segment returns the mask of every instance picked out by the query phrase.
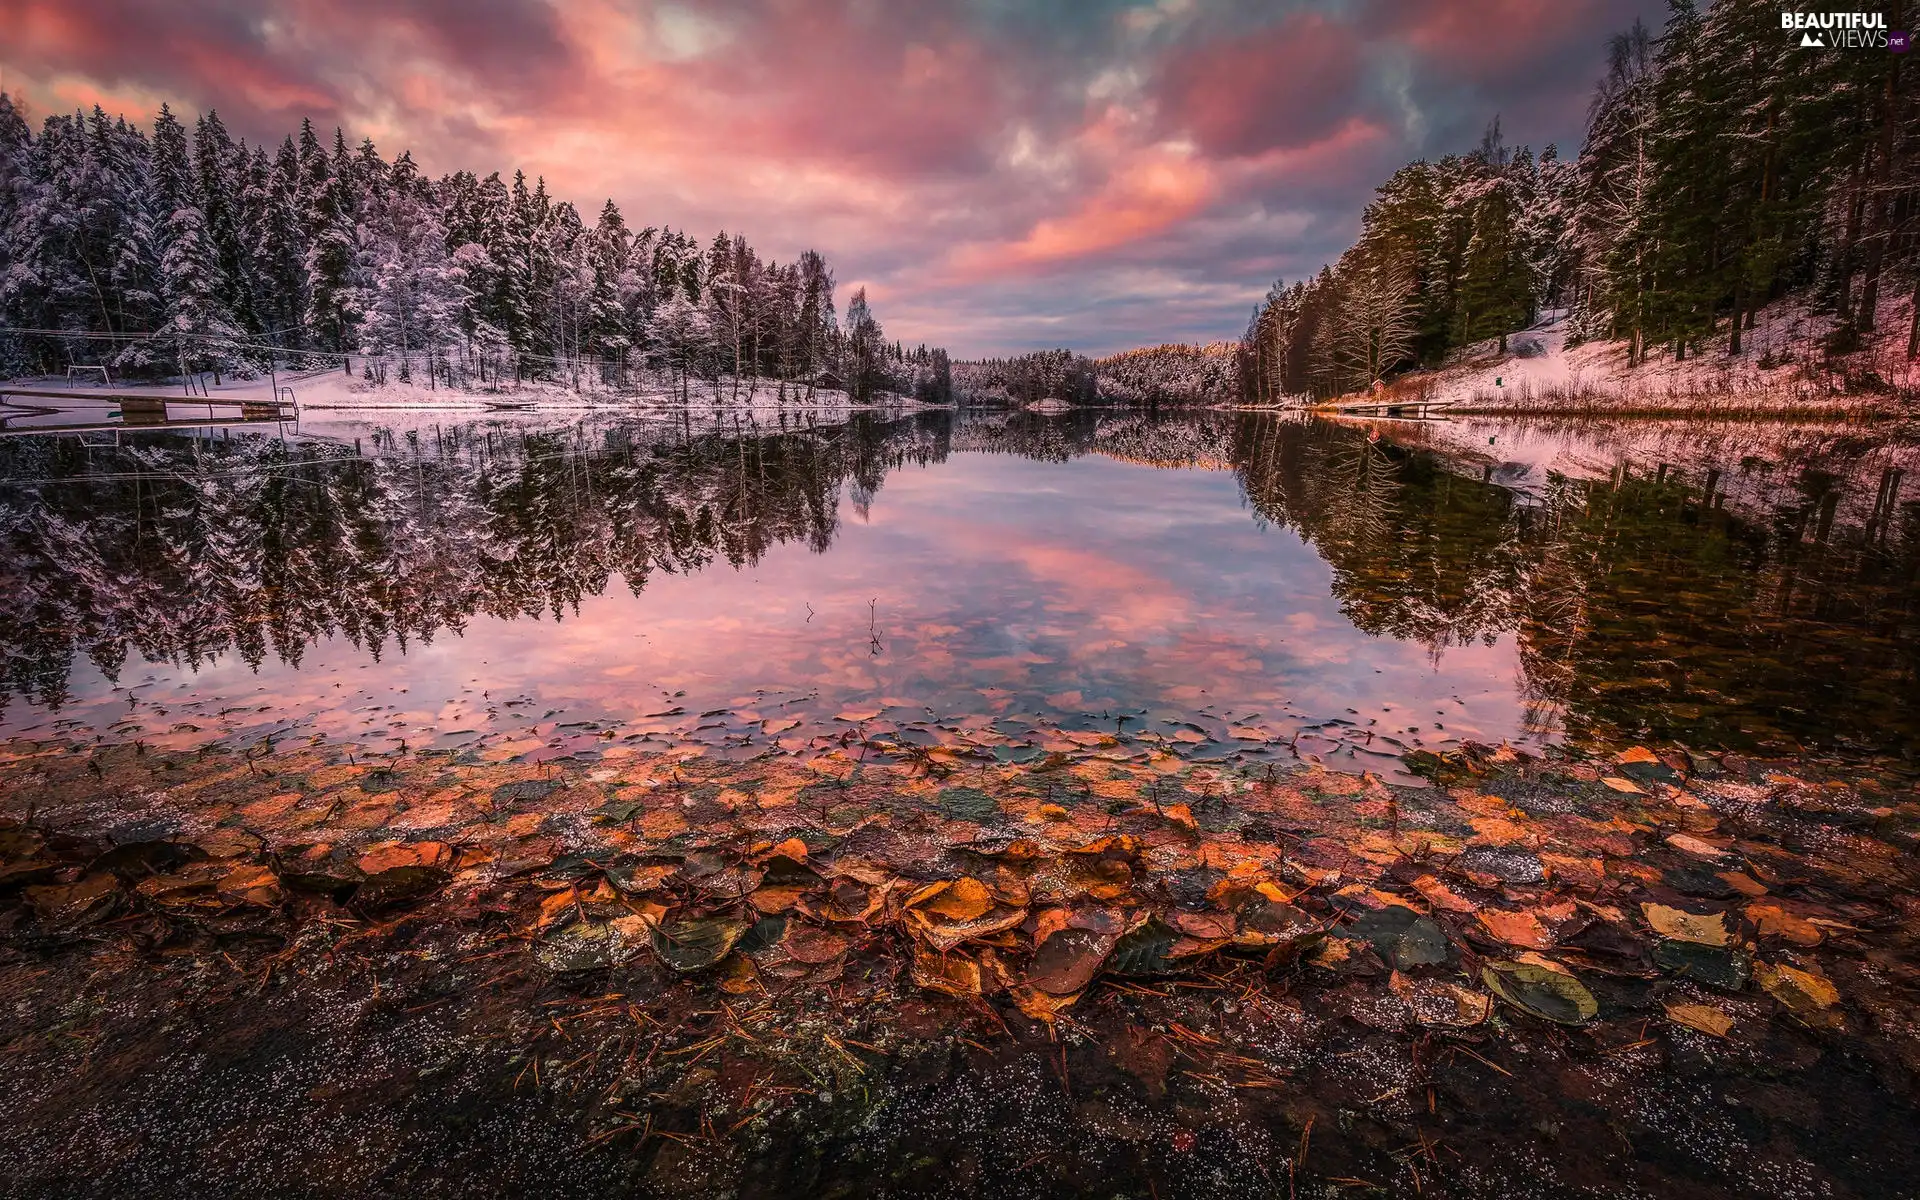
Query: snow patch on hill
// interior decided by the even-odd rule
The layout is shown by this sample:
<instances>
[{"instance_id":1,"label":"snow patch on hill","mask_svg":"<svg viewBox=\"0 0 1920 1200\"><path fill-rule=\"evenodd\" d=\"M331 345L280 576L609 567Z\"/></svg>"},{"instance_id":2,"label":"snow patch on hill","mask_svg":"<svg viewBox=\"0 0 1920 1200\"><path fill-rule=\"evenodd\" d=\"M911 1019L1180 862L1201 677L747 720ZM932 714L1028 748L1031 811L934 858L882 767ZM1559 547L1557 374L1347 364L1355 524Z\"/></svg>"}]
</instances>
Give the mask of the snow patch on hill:
<instances>
[{"instance_id":1,"label":"snow patch on hill","mask_svg":"<svg viewBox=\"0 0 1920 1200\"><path fill-rule=\"evenodd\" d=\"M1905 356L1912 311L1911 288L1903 288L1883 302L1881 322L1858 351L1837 355L1827 352L1835 327L1831 317L1811 312L1801 300L1783 300L1761 310L1752 329L1743 332L1743 354L1731 356L1725 333L1685 359L1675 359L1670 346L1655 348L1640 365L1629 367L1627 342L1592 341L1570 346L1565 310L1551 310L1530 328L1509 335L1504 353L1496 338L1461 348L1442 368L1405 375L1375 393L1343 396L1335 404L1420 402L1461 408L1525 412L1635 411L1708 414L1747 411L1905 409L1920 403L1920 363Z\"/></svg>"}]
</instances>

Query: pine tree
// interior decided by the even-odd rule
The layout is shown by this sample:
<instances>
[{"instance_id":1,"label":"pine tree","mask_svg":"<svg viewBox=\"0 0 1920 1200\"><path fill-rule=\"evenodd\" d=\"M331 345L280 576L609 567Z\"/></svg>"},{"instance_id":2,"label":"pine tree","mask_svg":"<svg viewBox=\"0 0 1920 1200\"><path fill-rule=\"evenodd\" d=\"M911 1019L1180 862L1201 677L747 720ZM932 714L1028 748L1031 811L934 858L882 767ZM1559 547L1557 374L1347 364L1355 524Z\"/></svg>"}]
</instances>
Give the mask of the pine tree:
<instances>
[{"instance_id":1,"label":"pine tree","mask_svg":"<svg viewBox=\"0 0 1920 1200\"><path fill-rule=\"evenodd\" d=\"M846 355L846 380L849 396L856 402L866 402L877 392L889 388L884 361L884 335L878 320L871 314L864 287L856 289L847 306L845 333Z\"/></svg>"},{"instance_id":2,"label":"pine tree","mask_svg":"<svg viewBox=\"0 0 1920 1200\"><path fill-rule=\"evenodd\" d=\"M303 263L307 304L304 317L309 343L316 348L334 351L349 349L352 344L356 247L353 228L352 165L341 131L336 130L333 153L322 149L309 124L302 127L302 171L303 233L307 248Z\"/></svg>"},{"instance_id":3,"label":"pine tree","mask_svg":"<svg viewBox=\"0 0 1920 1200\"><path fill-rule=\"evenodd\" d=\"M1413 279L1398 262L1363 253L1341 261L1342 304L1336 315L1339 351L1343 367L1343 381L1351 386L1366 387L1411 358L1418 331Z\"/></svg>"},{"instance_id":4,"label":"pine tree","mask_svg":"<svg viewBox=\"0 0 1920 1200\"><path fill-rule=\"evenodd\" d=\"M216 249L201 210L184 128L163 104L154 134L153 169L156 192L166 213L159 275L164 308L161 329L180 364L187 369L231 369L239 360L240 331L225 304Z\"/></svg>"},{"instance_id":5,"label":"pine tree","mask_svg":"<svg viewBox=\"0 0 1920 1200\"><path fill-rule=\"evenodd\" d=\"M1653 321L1660 337L1673 342L1676 357L1684 358L1689 345L1711 331L1719 297L1730 289L1732 264L1736 261L1724 245L1724 203L1728 188L1725 156L1713 150L1727 135L1723 94L1727 82L1702 40L1700 16L1690 0L1669 0L1669 17L1657 51L1651 154L1653 161L1652 215L1653 271Z\"/></svg>"},{"instance_id":6,"label":"pine tree","mask_svg":"<svg viewBox=\"0 0 1920 1200\"><path fill-rule=\"evenodd\" d=\"M709 344L709 334L704 313L681 291L675 290L656 309L650 332L650 340L677 378L681 402L688 402L688 377L698 369L703 355Z\"/></svg>"},{"instance_id":7,"label":"pine tree","mask_svg":"<svg viewBox=\"0 0 1920 1200\"><path fill-rule=\"evenodd\" d=\"M1613 38L1608 47L1608 67L1590 109L1586 147L1578 166L1578 204L1573 233L1582 273L1575 287L1573 333L1584 337L1615 336L1627 338L1629 366L1641 361L1651 316L1649 306L1653 252L1653 40L1638 21L1626 32Z\"/></svg>"},{"instance_id":8,"label":"pine tree","mask_svg":"<svg viewBox=\"0 0 1920 1200\"><path fill-rule=\"evenodd\" d=\"M631 237L616 203L607 199L586 249L587 268L591 274L584 325L585 342L589 353L618 364L623 372L632 340L629 312L620 292L630 270Z\"/></svg>"},{"instance_id":9,"label":"pine tree","mask_svg":"<svg viewBox=\"0 0 1920 1200\"><path fill-rule=\"evenodd\" d=\"M38 327L38 210L42 202L35 174L33 137L26 121L8 94L0 91L0 324L19 329ZM32 358L31 340L20 336L0 338L0 368L12 373L29 369Z\"/></svg>"},{"instance_id":10,"label":"pine tree","mask_svg":"<svg viewBox=\"0 0 1920 1200\"><path fill-rule=\"evenodd\" d=\"M265 183L264 192L249 205L254 217L250 231L249 254L258 284L256 304L267 329L268 344L293 349L304 348L308 343L304 320L308 307L306 292L306 243L303 235L301 195L302 179L301 159L291 136L282 141ZM256 168L254 186L259 187Z\"/></svg>"},{"instance_id":11,"label":"pine tree","mask_svg":"<svg viewBox=\"0 0 1920 1200\"><path fill-rule=\"evenodd\" d=\"M751 391L766 374L814 382L839 356L830 271L815 252L790 265L764 262L742 235L721 235L708 251L681 232L649 227L635 234L611 199L589 227L572 204L549 197L544 182L463 172L430 182L403 151L389 165L368 138L351 150L342 129L325 145L309 121L272 151L233 139L216 112L197 117L190 133L167 106L155 119L153 138L100 110L49 117L36 137L12 99L0 93L0 322L10 329L0 348L6 370L45 370L98 356L94 334L109 334L116 365L136 372L188 365L226 370L284 351L366 354L368 373L393 360L404 378L428 359L438 381L448 352L479 382L496 382L510 359L516 376L577 377L584 359L625 380L635 345L644 345L647 364L671 364L683 393L692 374L728 375ZM908 377L908 354L874 337L869 373L889 387Z\"/></svg>"},{"instance_id":12,"label":"pine tree","mask_svg":"<svg viewBox=\"0 0 1920 1200\"><path fill-rule=\"evenodd\" d=\"M256 335L264 328L255 312L249 258L243 242L246 159L244 148L236 145L215 111L210 111L196 122L194 146L196 197L215 256L221 302L241 327Z\"/></svg>"},{"instance_id":13,"label":"pine tree","mask_svg":"<svg viewBox=\"0 0 1920 1200\"><path fill-rule=\"evenodd\" d=\"M369 215L378 229L368 247L372 271L358 334L362 353L383 359L397 358L400 382L411 382L416 355L425 362L430 382L437 377L441 352L457 340L465 298L464 271L449 259L445 233L430 207L409 184L410 159L396 165L399 184L389 189L378 211Z\"/></svg>"},{"instance_id":14,"label":"pine tree","mask_svg":"<svg viewBox=\"0 0 1920 1200\"><path fill-rule=\"evenodd\" d=\"M1520 227L1530 156L1508 161L1496 120L1476 157L1482 172L1467 187L1459 203L1470 213L1471 229L1458 287L1455 341L1463 344L1497 336L1501 352L1507 351L1507 333L1532 321L1534 305L1525 244Z\"/></svg>"}]
</instances>

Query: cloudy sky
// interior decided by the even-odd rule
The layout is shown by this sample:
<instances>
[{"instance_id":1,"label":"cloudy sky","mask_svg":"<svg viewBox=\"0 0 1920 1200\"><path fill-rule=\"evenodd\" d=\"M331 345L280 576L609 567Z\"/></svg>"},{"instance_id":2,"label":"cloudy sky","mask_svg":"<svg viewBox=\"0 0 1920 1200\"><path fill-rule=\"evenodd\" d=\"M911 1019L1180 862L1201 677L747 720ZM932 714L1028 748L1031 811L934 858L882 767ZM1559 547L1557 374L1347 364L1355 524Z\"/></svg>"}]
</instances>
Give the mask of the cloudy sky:
<instances>
[{"instance_id":1,"label":"cloudy sky","mask_svg":"<svg viewBox=\"0 0 1920 1200\"><path fill-rule=\"evenodd\" d=\"M891 336L946 345L965 357L1063 344L1094 354L1151 342L1235 337L1271 280L1313 271L1350 241L1369 189L1404 160L1471 148L1496 113L1512 142L1575 148L1606 37L1641 15L1658 26L1654 0L1330 0L1320 3L1183 0L726 0L681 4L620 0L0 0L0 84L38 113L99 102L111 112L148 115L165 99L187 114L214 107L237 133L277 140L303 117L414 156L428 172L524 168L591 217L610 195L633 223L743 232L765 254L785 260L810 245L828 255L845 292L864 283Z\"/></svg>"}]
</instances>

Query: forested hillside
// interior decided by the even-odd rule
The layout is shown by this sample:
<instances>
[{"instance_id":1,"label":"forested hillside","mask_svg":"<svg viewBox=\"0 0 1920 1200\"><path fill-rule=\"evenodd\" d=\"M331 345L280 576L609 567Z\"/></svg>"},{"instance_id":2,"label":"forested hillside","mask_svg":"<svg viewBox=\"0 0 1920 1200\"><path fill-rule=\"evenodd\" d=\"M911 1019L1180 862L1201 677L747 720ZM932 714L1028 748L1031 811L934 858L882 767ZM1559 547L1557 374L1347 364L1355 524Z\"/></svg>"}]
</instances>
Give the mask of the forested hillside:
<instances>
[{"instance_id":1,"label":"forested hillside","mask_svg":"<svg viewBox=\"0 0 1920 1200\"><path fill-rule=\"evenodd\" d=\"M1167 344L1130 350L1097 360L1096 366L1102 394L1116 400L1146 404L1216 403L1234 401L1238 392L1236 345L1230 342L1216 342L1203 345Z\"/></svg>"},{"instance_id":2,"label":"forested hillside","mask_svg":"<svg viewBox=\"0 0 1920 1200\"><path fill-rule=\"evenodd\" d=\"M1780 27L1778 7L1753 0L1722 0L1703 12L1676 0L1658 36L1637 23L1608 45L1579 157L1507 148L1497 120L1473 153L1408 164L1377 188L1354 246L1314 277L1275 285L1252 319L1242 343L1241 387L1254 400L1344 394L1414 366L1438 364L1451 350L1523 329L1544 308L1568 309L1569 344L1600 339L1623 341L1629 367L1651 357L1751 353L1742 336L1763 306L1792 295L1831 319L1825 353L1848 353L1871 335L1904 336L1907 357L1920 353L1920 319L1898 332L1884 329L1890 276L1909 290L1920 238L1920 114L1914 102L1914 68L1884 48L1807 49Z\"/></svg>"},{"instance_id":3,"label":"forested hillside","mask_svg":"<svg viewBox=\"0 0 1920 1200\"><path fill-rule=\"evenodd\" d=\"M1065 349L1040 351L1014 357L958 363L953 366L953 389L956 396L978 402L1024 405L1051 400L1077 405L1177 405L1233 402L1238 396L1238 345L1230 341L1205 345L1167 344L1130 350L1096 360Z\"/></svg>"},{"instance_id":4,"label":"forested hillside","mask_svg":"<svg viewBox=\"0 0 1920 1200\"><path fill-rule=\"evenodd\" d=\"M964 399L993 403L1031 404L1051 399L1075 405L1097 404L1101 398L1093 361L1064 348L1031 353L1004 359L993 359L956 363L953 368L953 393Z\"/></svg>"},{"instance_id":5,"label":"forested hillside","mask_svg":"<svg viewBox=\"0 0 1920 1200\"><path fill-rule=\"evenodd\" d=\"M946 354L889 343L860 290L837 321L833 274L821 254L808 250L789 263L765 261L742 236L719 233L706 243L668 227L633 227L611 199L592 220L521 173L424 177L407 151L388 161L367 140L352 148L338 129L327 144L309 121L275 148L235 139L212 111L187 125L164 106L149 130L103 111L48 116L35 134L11 98L0 98L0 373L47 372L75 363L104 363L127 375L250 370L272 353L367 357L361 370L470 386L531 377L629 384L651 371L686 394L689 378L726 379L736 394L762 380L846 388L856 399L885 390L946 399Z\"/></svg>"}]
</instances>

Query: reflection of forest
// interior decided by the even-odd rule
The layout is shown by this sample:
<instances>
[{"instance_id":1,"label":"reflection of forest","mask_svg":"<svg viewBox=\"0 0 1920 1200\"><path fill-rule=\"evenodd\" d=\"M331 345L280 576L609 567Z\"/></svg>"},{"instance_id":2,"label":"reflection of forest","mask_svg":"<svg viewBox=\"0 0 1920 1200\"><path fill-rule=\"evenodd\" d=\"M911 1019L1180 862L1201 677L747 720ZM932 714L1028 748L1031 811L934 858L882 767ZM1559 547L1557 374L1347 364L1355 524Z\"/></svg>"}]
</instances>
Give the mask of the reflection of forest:
<instances>
[{"instance_id":1,"label":"reflection of forest","mask_svg":"<svg viewBox=\"0 0 1920 1200\"><path fill-rule=\"evenodd\" d=\"M372 456L261 439L154 438L122 447L86 447L67 439L0 443L0 692L58 704L79 654L114 675L129 653L192 665L231 651L256 664L271 654L296 664L309 641L339 634L376 655L461 625L473 614L532 617L570 612L619 574L637 593L654 573L753 563L778 543L799 541L823 551L836 535L840 498L864 508L897 465L941 461L953 450L995 451L1057 462L1092 453L1160 467L1232 467L1257 518L1296 530L1329 562L1345 613L1364 631L1446 649L1512 632L1538 726L1717 745L1803 743L1909 753L1919 744L1920 502L1847 501L1833 476L1686 463L1594 480L1553 479L1533 500L1351 428L1250 414L1192 413L1164 421L1127 413L935 413L781 432L691 435L655 426L589 425L522 436L457 427L385 441ZM1738 513L1717 500L1736 477L1744 491Z\"/></svg>"},{"instance_id":2,"label":"reflection of forest","mask_svg":"<svg viewBox=\"0 0 1920 1200\"><path fill-rule=\"evenodd\" d=\"M456 427L390 440L369 458L329 447L252 437L227 441L154 436L120 447L87 447L70 438L0 442L0 692L60 705L75 655L84 654L114 677L131 649L149 660L197 665L232 650L254 665L270 654L297 665L308 642L340 634L373 655L462 626L471 614L536 617L574 610L619 573L637 594L653 572L693 572L715 562L749 565L778 543L800 540L823 551L834 538L843 483L856 507L865 505L894 466L945 458L949 413L886 423L862 415L845 424L759 436L692 436L648 426L580 427L521 436Z\"/></svg>"},{"instance_id":3,"label":"reflection of forest","mask_svg":"<svg viewBox=\"0 0 1920 1200\"><path fill-rule=\"evenodd\" d=\"M1846 505L1835 477L1813 471L1777 479L1752 456L1733 465L1749 495L1765 498L1735 514L1721 500L1730 473L1711 462L1669 465L1599 480L1551 479L1538 503L1527 503L1495 484L1454 473L1434 454L1407 452L1347 427L1250 420L1238 426L1235 456L1246 493L1261 517L1298 530L1332 566L1345 613L1362 629L1444 648L1515 632L1531 719L1544 729L1723 746L1841 746L1910 756L1920 745L1920 501L1897 502L1898 477L1874 478L1878 499ZM1836 518L1836 513L1864 513L1859 523Z\"/></svg>"}]
</instances>

